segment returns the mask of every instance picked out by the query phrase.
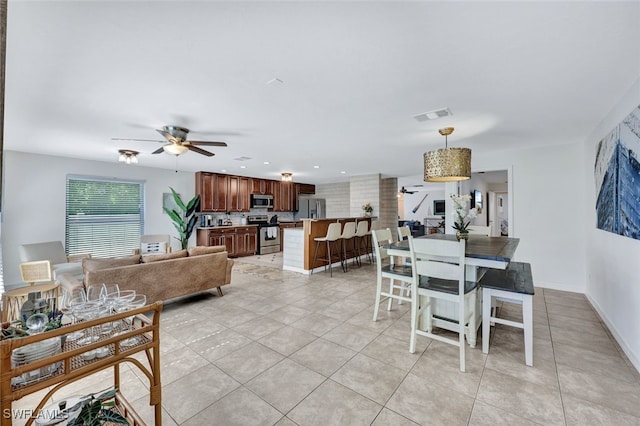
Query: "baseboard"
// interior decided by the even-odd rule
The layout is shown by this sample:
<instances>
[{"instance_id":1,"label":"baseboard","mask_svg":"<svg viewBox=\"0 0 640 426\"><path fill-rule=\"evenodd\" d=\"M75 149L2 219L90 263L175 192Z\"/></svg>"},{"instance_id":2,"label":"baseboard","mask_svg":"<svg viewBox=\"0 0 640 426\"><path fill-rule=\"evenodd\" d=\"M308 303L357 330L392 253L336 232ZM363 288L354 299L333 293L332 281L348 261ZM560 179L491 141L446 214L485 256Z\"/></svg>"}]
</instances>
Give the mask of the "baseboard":
<instances>
[{"instance_id":1,"label":"baseboard","mask_svg":"<svg viewBox=\"0 0 640 426\"><path fill-rule=\"evenodd\" d=\"M626 343L619 333L614 325L613 325L599 305L587 294L585 295L600 317L605 324L612 335L627 357L633 365L638 372L640 372L640 359L636 355Z\"/></svg>"}]
</instances>

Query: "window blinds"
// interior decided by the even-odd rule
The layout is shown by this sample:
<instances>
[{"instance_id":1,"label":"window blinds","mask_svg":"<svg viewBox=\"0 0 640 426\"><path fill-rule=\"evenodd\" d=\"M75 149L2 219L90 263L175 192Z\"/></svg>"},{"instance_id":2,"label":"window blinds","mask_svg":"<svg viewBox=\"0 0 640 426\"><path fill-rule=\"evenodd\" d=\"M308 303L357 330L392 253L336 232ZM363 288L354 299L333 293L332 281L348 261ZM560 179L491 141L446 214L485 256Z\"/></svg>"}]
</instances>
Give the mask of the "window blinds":
<instances>
[{"instance_id":1,"label":"window blinds","mask_svg":"<svg viewBox=\"0 0 640 426\"><path fill-rule=\"evenodd\" d=\"M90 253L94 257L110 257L131 255L133 249L139 248L140 240L144 227L144 191L143 182L137 181L127 181L89 177L67 176L65 246L68 254Z\"/></svg>"}]
</instances>

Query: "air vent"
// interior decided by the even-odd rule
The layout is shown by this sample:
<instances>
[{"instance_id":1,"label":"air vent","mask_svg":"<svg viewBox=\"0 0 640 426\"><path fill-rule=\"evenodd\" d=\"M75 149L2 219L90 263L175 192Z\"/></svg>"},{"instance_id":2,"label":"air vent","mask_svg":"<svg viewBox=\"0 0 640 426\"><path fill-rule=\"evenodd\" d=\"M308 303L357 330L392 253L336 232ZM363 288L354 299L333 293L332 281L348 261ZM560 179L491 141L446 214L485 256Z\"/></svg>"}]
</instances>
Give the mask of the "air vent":
<instances>
[{"instance_id":1,"label":"air vent","mask_svg":"<svg viewBox=\"0 0 640 426\"><path fill-rule=\"evenodd\" d=\"M413 117L418 121L421 122L440 118L452 115L451 109L447 108L443 108L435 110L419 114Z\"/></svg>"}]
</instances>

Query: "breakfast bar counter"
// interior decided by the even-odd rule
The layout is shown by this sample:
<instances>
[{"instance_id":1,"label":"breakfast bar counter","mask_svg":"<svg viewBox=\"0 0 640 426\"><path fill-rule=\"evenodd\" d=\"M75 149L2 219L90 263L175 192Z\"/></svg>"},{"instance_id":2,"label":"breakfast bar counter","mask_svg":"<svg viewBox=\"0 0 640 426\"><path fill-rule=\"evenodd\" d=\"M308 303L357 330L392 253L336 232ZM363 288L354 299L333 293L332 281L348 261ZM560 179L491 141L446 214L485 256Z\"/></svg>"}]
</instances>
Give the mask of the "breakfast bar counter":
<instances>
[{"instance_id":1,"label":"breakfast bar counter","mask_svg":"<svg viewBox=\"0 0 640 426\"><path fill-rule=\"evenodd\" d=\"M370 230L372 217L350 217L319 219L302 219L303 223L302 229L298 228L285 229L283 253L283 269L308 274L315 268L324 268L324 263L318 260L312 265L314 257L316 244L314 239L325 236L330 223L338 222L342 224L349 222L354 222L367 221ZM318 250L318 259L326 257L326 244L320 244Z\"/></svg>"}]
</instances>

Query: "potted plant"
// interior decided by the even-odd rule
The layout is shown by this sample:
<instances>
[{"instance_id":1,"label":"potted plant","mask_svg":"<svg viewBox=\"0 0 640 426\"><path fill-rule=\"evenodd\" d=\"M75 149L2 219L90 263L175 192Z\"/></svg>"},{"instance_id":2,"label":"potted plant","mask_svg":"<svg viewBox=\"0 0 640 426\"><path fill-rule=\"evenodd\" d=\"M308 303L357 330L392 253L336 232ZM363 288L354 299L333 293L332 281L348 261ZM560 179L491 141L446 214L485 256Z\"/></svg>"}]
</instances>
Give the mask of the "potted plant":
<instances>
[{"instance_id":1,"label":"potted plant","mask_svg":"<svg viewBox=\"0 0 640 426\"><path fill-rule=\"evenodd\" d=\"M128 420L112 408L115 407L115 401L113 401L116 391L114 388L96 397L92 395L88 398L82 400L68 411L72 413L80 409L79 414L68 422L66 426L99 426L107 423L129 425Z\"/></svg>"},{"instance_id":2,"label":"potted plant","mask_svg":"<svg viewBox=\"0 0 640 426\"><path fill-rule=\"evenodd\" d=\"M200 204L200 196L198 195L194 196L186 205L182 200L180 195L172 188L170 188L172 192L174 201L179 210L179 211L173 209L171 210L166 207L163 207L164 211L169 215L172 220L174 225L178 232L180 238L176 238L181 242L181 248L186 249L188 245L188 241L197 222L196 211L199 210Z\"/></svg>"},{"instance_id":3,"label":"potted plant","mask_svg":"<svg viewBox=\"0 0 640 426\"><path fill-rule=\"evenodd\" d=\"M371 216L373 212L373 205L372 207L371 203L366 203L366 204L362 206L363 211L365 216Z\"/></svg>"},{"instance_id":4,"label":"potted plant","mask_svg":"<svg viewBox=\"0 0 640 426\"><path fill-rule=\"evenodd\" d=\"M453 211L454 223L453 228L457 231L455 236L459 239L467 239L469 234L468 226L470 225L471 220L477 216L477 212L475 208L469 210L467 206L471 199L470 195L459 195L451 194L450 196L454 204L454 213Z\"/></svg>"}]
</instances>

